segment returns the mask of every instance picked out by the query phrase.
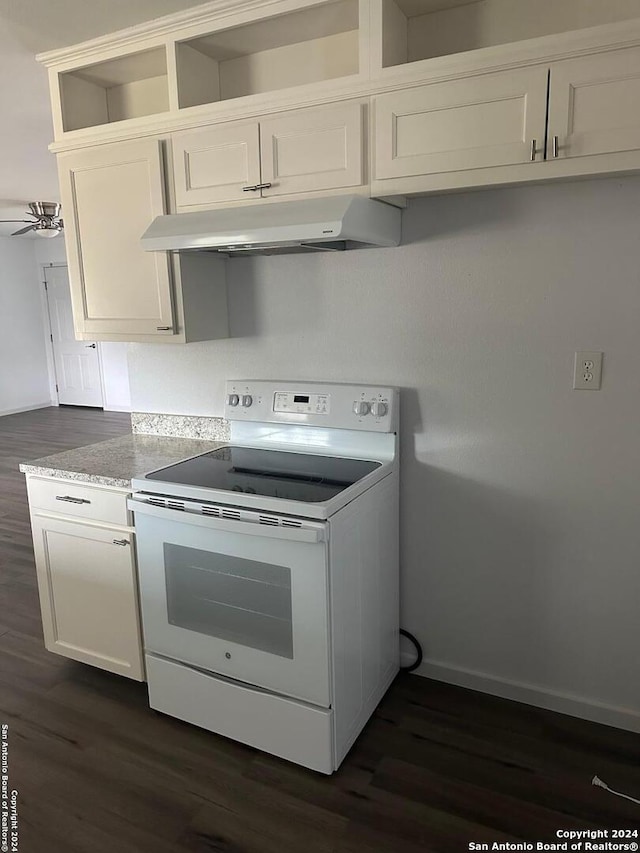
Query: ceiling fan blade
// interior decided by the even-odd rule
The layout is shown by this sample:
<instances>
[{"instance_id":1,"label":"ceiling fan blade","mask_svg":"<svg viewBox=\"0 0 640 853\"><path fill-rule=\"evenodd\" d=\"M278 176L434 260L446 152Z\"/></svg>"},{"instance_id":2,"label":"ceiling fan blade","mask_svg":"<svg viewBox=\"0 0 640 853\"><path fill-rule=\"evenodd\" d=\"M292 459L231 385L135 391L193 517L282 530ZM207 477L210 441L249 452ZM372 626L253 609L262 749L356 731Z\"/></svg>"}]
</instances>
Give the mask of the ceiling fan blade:
<instances>
[{"instance_id":1,"label":"ceiling fan blade","mask_svg":"<svg viewBox=\"0 0 640 853\"><path fill-rule=\"evenodd\" d=\"M35 230L35 225L31 224L26 227L15 232L13 232L11 236L17 236L22 235L32 230Z\"/></svg>"}]
</instances>

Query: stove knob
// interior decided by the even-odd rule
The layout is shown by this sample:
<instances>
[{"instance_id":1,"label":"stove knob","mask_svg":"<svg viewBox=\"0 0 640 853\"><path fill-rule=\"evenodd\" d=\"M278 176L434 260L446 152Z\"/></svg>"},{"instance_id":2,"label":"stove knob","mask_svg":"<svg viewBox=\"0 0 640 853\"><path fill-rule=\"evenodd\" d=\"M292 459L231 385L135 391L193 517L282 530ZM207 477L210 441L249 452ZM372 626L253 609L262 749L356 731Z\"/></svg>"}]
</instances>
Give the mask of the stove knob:
<instances>
[{"instance_id":1,"label":"stove knob","mask_svg":"<svg viewBox=\"0 0 640 853\"><path fill-rule=\"evenodd\" d=\"M242 406L247 408L251 406L253 402L252 396L250 395L243 395L242 400Z\"/></svg>"},{"instance_id":2,"label":"stove knob","mask_svg":"<svg viewBox=\"0 0 640 853\"><path fill-rule=\"evenodd\" d=\"M239 396L236 394L230 394L227 399L228 405L234 407L238 405L239 403Z\"/></svg>"},{"instance_id":3,"label":"stove knob","mask_svg":"<svg viewBox=\"0 0 640 853\"><path fill-rule=\"evenodd\" d=\"M388 409L388 405L383 402L373 402L371 405L371 413L376 417L382 417L387 414Z\"/></svg>"},{"instance_id":4,"label":"stove knob","mask_svg":"<svg viewBox=\"0 0 640 853\"><path fill-rule=\"evenodd\" d=\"M360 416L364 416L368 414L369 410L369 403L364 401L355 401L353 405L353 410L356 415Z\"/></svg>"}]
</instances>

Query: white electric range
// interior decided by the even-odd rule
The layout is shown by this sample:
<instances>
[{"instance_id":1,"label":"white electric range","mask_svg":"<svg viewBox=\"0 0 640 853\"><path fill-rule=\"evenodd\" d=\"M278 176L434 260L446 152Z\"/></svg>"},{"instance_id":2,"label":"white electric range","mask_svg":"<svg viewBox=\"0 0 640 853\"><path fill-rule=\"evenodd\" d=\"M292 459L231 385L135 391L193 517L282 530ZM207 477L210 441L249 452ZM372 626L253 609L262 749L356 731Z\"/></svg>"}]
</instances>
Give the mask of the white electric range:
<instances>
[{"instance_id":1,"label":"white electric range","mask_svg":"<svg viewBox=\"0 0 640 853\"><path fill-rule=\"evenodd\" d=\"M130 507L135 514L143 630L150 703L153 708L327 774L336 770L398 671L398 469L397 446L398 392L392 388L300 382L228 381L225 409L232 433L229 445L135 479Z\"/></svg>"}]
</instances>

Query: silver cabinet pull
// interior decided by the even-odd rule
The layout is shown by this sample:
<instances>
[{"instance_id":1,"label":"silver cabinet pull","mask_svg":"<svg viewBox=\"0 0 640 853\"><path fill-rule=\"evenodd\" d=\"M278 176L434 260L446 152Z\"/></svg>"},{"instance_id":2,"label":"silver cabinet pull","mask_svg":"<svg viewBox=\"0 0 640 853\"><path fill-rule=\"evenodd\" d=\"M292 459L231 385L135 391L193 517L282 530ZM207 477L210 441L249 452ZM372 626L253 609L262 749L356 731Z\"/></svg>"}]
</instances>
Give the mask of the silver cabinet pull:
<instances>
[{"instance_id":1,"label":"silver cabinet pull","mask_svg":"<svg viewBox=\"0 0 640 853\"><path fill-rule=\"evenodd\" d=\"M243 192L253 192L258 191L262 189L270 188L273 184L269 182L267 183L262 183L254 185L246 186L242 188Z\"/></svg>"},{"instance_id":2,"label":"silver cabinet pull","mask_svg":"<svg viewBox=\"0 0 640 853\"><path fill-rule=\"evenodd\" d=\"M56 496L57 501L67 502L75 504L89 504L92 502L88 499L80 498L66 495L64 496Z\"/></svg>"},{"instance_id":3,"label":"silver cabinet pull","mask_svg":"<svg viewBox=\"0 0 640 853\"><path fill-rule=\"evenodd\" d=\"M537 149L537 141L535 138L531 140L530 159L533 163L536 159L536 155L542 152L542 149Z\"/></svg>"},{"instance_id":4,"label":"silver cabinet pull","mask_svg":"<svg viewBox=\"0 0 640 853\"><path fill-rule=\"evenodd\" d=\"M172 331L172 327L170 326L158 326L157 329L159 331Z\"/></svg>"},{"instance_id":5,"label":"silver cabinet pull","mask_svg":"<svg viewBox=\"0 0 640 853\"><path fill-rule=\"evenodd\" d=\"M555 134L552 139L552 154L553 158L558 158L559 154L559 137Z\"/></svg>"},{"instance_id":6,"label":"silver cabinet pull","mask_svg":"<svg viewBox=\"0 0 640 853\"><path fill-rule=\"evenodd\" d=\"M113 539L113 544L121 546L126 546L130 544L128 539Z\"/></svg>"}]
</instances>

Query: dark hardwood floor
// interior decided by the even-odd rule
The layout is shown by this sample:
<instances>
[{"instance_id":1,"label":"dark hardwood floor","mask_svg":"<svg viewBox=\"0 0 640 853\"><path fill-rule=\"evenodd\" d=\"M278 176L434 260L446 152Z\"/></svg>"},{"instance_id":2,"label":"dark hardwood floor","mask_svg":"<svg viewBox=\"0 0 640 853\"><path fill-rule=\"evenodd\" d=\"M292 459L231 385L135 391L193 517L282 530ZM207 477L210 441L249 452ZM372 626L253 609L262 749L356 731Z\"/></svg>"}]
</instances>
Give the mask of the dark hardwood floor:
<instances>
[{"instance_id":1,"label":"dark hardwood floor","mask_svg":"<svg viewBox=\"0 0 640 853\"><path fill-rule=\"evenodd\" d=\"M554 840L558 829L640 829L640 807L590 785L595 773L614 788L640 798L640 736L410 676L399 677L337 774L324 777L148 710L144 686L50 654L43 649L25 487L17 466L22 461L128 432L128 416L86 410L50 409L0 418L0 722L8 724L10 788L18 789L20 853L291 853L408 853L469 850L469 842Z\"/></svg>"}]
</instances>

